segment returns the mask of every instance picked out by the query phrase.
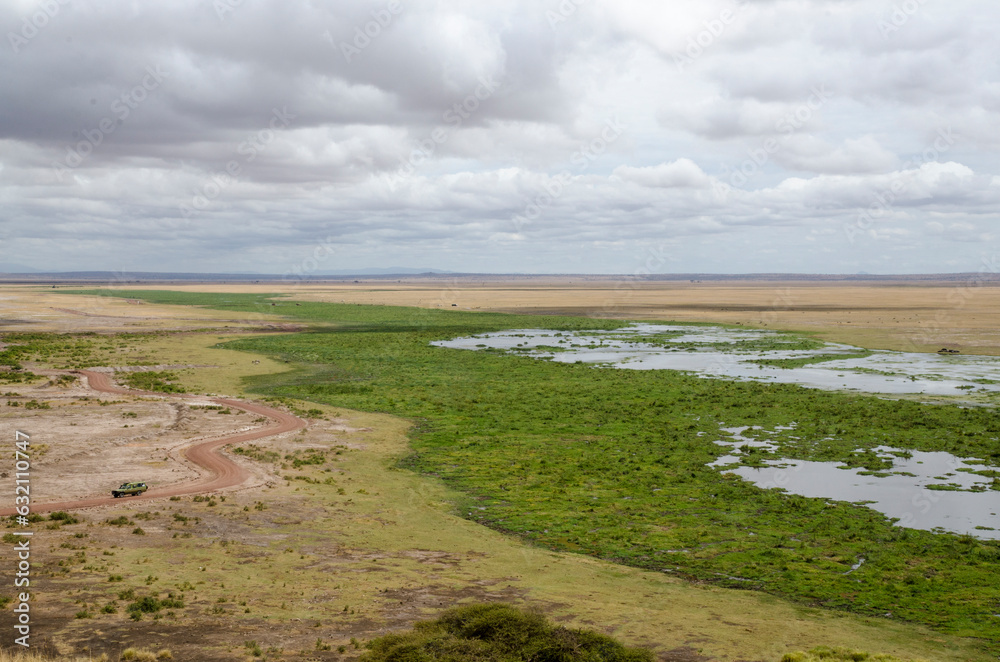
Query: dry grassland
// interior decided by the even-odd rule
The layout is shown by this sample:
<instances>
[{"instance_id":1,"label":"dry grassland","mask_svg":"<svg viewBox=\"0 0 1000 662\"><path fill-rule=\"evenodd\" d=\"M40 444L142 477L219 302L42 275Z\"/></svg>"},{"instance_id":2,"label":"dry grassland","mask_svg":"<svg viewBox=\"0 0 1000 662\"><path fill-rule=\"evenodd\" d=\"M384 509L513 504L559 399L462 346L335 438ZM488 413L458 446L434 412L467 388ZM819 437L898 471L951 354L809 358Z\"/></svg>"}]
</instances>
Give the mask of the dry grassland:
<instances>
[{"instance_id":1,"label":"dry grassland","mask_svg":"<svg viewBox=\"0 0 1000 662\"><path fill-rule=\"evenodd\" d=\"M586 557L534 548L462 518L451 509L456 497L437 481L394 468L395 461L408 452L409 420L324 406L304 432L261 441L249 450L262 480L209 501L181 500L117 505L84 511L78 524L36 524L33 620L39 649L66 654L106 653L114 660L128 647L172 650L174 659L246 660L249 640L256 642L270 660L346 660L360 653L354 643L412 624L460 601L500 600L539 606L559 622L603 630L627 643L652 646L664 660L778 660L785 652L825 645L882 651L908 658L965 661L985 659L974 643L896 621L825 612L763 594L703 586ZM691 285L625 290L570 284L542 288L484 284L443 291L438 283L295 287L296 298L522 311L587 313L616 300L622 307L614 315L753 323L795 329L785 318L801 314L802 325L835 338L860 331L905 333L918 317L943 308L916 308L918 299L947 296L947 290L789 286L796 305L763 320L768 311L747 308L771 305L775 289ZM36 465L38 472L54 471L78 491L95 490L93 476L109 479L100 467L121 449L135 469L133 480L169 479L176 465L162 464L168 437L248 423L211 412L195 412L178 430L165 430L184 418L166 401L114 396L117 404L101 407L78 391L41 384L11 386L12 400L52 401L51 410L26 411L0 402L0 427L31 427L32 442L48 446ZM241 396L242 376L284 370L283 363L211 346L233 336L189 332L146 341L143 352L163 364L210 366L180 370L187 391ZM23 317L58 308L99 310L108 329L134 330L127 312L142 309L143 329L234 324L233 318L213 311L98 301L91 304L64 295L7 290L0 291L0 304L19 307ZM951 332L967 334L962 347L1000 348L974 312L996 298L996 291L982 290L955 317ZM128 588L137 596L183 595L184 606L132 620L126 611ZM61 496L58 481L39 481L41 501ZM46 318L44 328L68 330L78 315ZM320 452L325 462L295 467L288 458ZM10 631L11 611L0 611L0 631ZM877 327L879 317L899 320L893 327ZM129 446L132 433L154 441ZM852 329L840 329L850 304ZM73 473L72 457L86 458ZM106 523L124 515L127 525Z\"/></svg>"},{"instance_id":2,"label":"dry grassland","mask_svg":"<svg viewBox=\"0 0 1000 662\"><path fill-rule=\"evenodd\" d=\"M557 279L539 277L508 280L486 278L381 280L331 284L223 284L136 286L140 289L216 292L279 292L299 300L394 305L539 314L561 314L611 318L715 322L807 332L828 340L871 348L931 352L947 346L972 354L1000 355L1000 286L962 283L912 284L850 284L718 282L703 283ZM100 322L109 328L136 324L145 328L241 324L240 316L184 308L180 321L171 306L136 305L95 297L60 297L61 305L49 298L57 293L20 288L23 317L38 314L51 315L55 306L88 308L109 316ZM10 287L0 295L0 316L6 316L6 300ZM257 324L280 324L277 317L252 320Z\"/></svg>"}]
</instances>

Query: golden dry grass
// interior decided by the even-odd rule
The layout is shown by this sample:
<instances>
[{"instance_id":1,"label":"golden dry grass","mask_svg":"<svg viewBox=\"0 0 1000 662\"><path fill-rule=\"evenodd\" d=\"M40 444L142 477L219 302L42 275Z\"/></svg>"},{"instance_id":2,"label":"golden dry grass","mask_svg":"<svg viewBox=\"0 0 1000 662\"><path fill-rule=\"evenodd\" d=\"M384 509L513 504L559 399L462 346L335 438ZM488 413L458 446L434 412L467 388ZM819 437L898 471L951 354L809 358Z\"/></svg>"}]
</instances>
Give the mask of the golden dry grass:
<instances>
[{"instance_id":1,"label":"golden dry grass","mask_svg":"<svg viewBox=\"0 0 1000 662\"><path fill-rule=\"evenodd\" d=\"M168 329L174 330L258 326L281 320L267 315L255 315L251 320L245 315L187 307L163 306L119 298L71 295L50 287L0 285L0 332L143 332Z\"/></svg>"}]
</instances>

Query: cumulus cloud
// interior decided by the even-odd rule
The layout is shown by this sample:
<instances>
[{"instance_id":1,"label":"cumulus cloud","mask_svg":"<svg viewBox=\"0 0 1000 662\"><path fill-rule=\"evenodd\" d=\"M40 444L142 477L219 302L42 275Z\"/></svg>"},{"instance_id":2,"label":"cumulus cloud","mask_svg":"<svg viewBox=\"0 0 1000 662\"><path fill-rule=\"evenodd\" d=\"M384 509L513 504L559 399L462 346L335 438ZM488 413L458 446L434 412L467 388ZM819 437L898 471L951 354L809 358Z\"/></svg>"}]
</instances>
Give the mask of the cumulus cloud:
<instances>
[{"instance_id":1,"label":"cumulus cloud","mask_svg":"<svg viewBox=\"0 0 1000 662\"><path fill-rule=\"evenodd\" d=\"M707 186L710 178L703 172L699 166L689 159L683 158L670 163L665 163L654 166L637 168L628 166L621 166L615 169L614 175L627 182L633 182L645 187L660 188L697 188Z\"/></svg>"},{"instance_id":2,"label":"cumulus cloud","mask_svg":"<svg viewBox=\"0 0 1000 662\"><path fill-rule=\"evenodd\" d=\"M319 270L395 265L470 271L633 272L656 249L662 271L938 271L979 265L999 201L1000 99L995 65L1000 12L984 0L963 0L946 6L920 3L801 0L730 0L614 3L511 0L476 4L447 0L321 0L299 3L182 0L151 4L0 0L0 87L0 259L43 269L109 268L284 273L323 241L339 248Z\"/></svg>"}]
</instances>

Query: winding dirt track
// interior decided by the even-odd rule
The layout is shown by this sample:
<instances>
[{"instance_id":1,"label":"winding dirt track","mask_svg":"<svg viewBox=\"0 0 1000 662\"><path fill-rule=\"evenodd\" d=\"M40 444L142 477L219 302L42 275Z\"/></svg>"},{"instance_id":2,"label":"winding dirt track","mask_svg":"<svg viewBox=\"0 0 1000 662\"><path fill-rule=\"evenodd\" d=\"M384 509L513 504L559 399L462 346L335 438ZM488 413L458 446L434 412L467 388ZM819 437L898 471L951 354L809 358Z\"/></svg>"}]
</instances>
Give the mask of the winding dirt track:
<instances>
[{"instance_id":1,"label":"winding dirt track","mask_svg":"<svg viewBox=\"0 0 1000 662\"><path fill-rule=\"evenodd\" d=\"M186 458L209 474L194 481L151 490L139 496L116 498L110 496L90 498L64 502L32 503L31 512L36 513L86 508L209 492L240 485L250 476L248 472L218 451L224 445L254 440L301 429L306 426L306 422L293 415L267 406L224 398L189 395L175 395L180 399L208 400L217 404L242 410L272 419L274 424L258 429L214 439L193 445L183 451ZM86 378L90 388L99 392L130 395L152 395L163 397L162 393L125 389L114 385L107 375L81 369L78 373ZM0 516L7 516L15 513L14 508L0 509Z\"/></svg>"}]
</instances>

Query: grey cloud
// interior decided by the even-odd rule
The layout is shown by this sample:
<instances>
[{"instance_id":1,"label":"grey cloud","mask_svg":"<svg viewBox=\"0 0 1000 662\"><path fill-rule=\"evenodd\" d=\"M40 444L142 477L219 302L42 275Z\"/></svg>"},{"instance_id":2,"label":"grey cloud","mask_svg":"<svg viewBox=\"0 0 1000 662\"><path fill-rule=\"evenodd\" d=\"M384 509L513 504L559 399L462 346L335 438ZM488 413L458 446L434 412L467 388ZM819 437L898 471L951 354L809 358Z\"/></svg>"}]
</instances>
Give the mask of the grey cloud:
<instances>
[{"instance_id":1,"label":"grey cloud","mask_svg":"<svg viewBox=\"0 0 1000 662\"><path fill-rule=\"evenodd\" d=\"M340 248L329 268L399 265L461 270L632 271L651 246L671 246L664 270L879 270L890 253L901 271L975 263L1000 197L996 32L1000 12L983 0L961 0L943 9L928 2L887 35L879 28L894 2L751 1L737 11L735 1L618 3L590 0L565 16L555 0L486 3L410 0L387 18L388 1L231 2L221 19L210 1L140 4L72 0L15 50L8 37L0 53L0 249L38 268L117 268L286 271L328 239ZM843 230L887 191L893 196L889 209L850 243ZM19 2L0 0L0 26L18 36L28 10ZM701 51L681 68L674 57L693 42ZM102 266L102 254L122 263Z\"/></svg>"}]
</instances>

